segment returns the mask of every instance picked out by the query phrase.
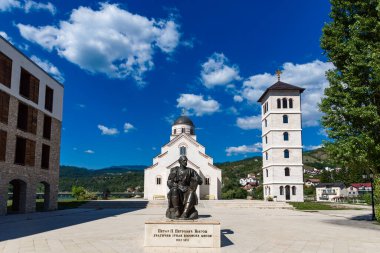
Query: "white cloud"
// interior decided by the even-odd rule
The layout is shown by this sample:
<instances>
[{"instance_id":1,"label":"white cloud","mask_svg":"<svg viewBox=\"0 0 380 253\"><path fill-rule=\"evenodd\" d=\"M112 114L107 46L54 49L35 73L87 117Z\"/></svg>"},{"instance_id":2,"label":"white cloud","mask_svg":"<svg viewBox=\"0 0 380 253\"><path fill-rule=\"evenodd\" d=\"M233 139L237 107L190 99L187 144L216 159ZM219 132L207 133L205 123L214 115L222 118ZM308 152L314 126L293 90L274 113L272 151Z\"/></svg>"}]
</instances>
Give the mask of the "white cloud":
<instances>
[{"instance_id":1,"label":"white cloud","mask_svg":"<svg viewBox=\"0 0 380 253\"><path fill-rule=\"evenodd\" d=\"M23 9L25 13L28 13L32 11L37 11L44 10L49 12L53 15L55 15L56 11L56 10L55 6L51 3L49 2L45 3L37 2L29 0L22 1L16 0L0 0L0 11L10 11L15 8L19 9Z\"/></svg>"},{"instance_id":2,"label":"white cloud","mask_svg":"<svg viewBox=\"0 0 380 253\"><path fill-rule=\"evenodd\" d=\"M89 149L90 150L85 150L84 153L89 154L94 154L95 152L94 151Z\"/></svg>"},{"instance_id":3,"label":"white cloud","mask_svg":"<svg viewBox=\"0 0 380 253\"><path fill-rule=\"evenodd\" d=\"M0 31L0 36L1 36L9 42L13 44L12 39L13 38L9 37L7 33L3 31Z\"/></svg>"},{"instance_id":4,"label":"white cloud","mask_svg":"<svg viewBox=\"0 0 380 253\"><path fill-rule=\"evenodd\" d=\"M104 135L116 135L120 132L115 128L109 128L103 125L98 125L98 127L101 131L101 134Z\"/></svg>"},{"instance_id":5,"label":"white cloud","mask_svg":"<svg viewBox=\"0 0 380 253\"><path fill-rule=\"evenodd\" d=\"M315 126L319 125L319 121L322 114L318 109L317 105L320 101L324 93L324 89L329 85L325 75L325 72L330 69L334 68L333 64L320 61L321 60L315 60L315 61L303 64L296 64L288 62L283 64L283 70L281 76L281 81L301 87L306 89L302 96L302 100L303 126ZM254 75L244 81L241 96L248 100L250 102L256 102L259 98L270 85L274 84L277 80L277 76L267 73Z\"/></svg>"},{"instance_id":6,"label":"white cloud","mask_svg":"<svg viewBox=\"0 0 380 253\"><path fill-rule=\"evenodd\" d=\"M310 145L302 147L306 150L314 150L322 147L322 145Z\"/></svg>"},{"instance_id":7,"label":"white cloud","mask_svg":"<svg viewBox=\"0 0 380 253\"><path fill-rule=\"evenodd\" d=\"M9 11L14 8L20 8L21 6L21 5L20 1L16 0L0 0L0 11Z\"/></svg>"},{"instance_id":8,"label":"white cloud","mask_svg":"<svg viewBox=\"0 0 380 253\"><path fill-rule=\"evenodd\" d=\"M197 116L201 116L207 114L212 114L218 111L220 107L220 104L215 100L210 97L206 100L203 97L203 95L185 94L181 94L179 98L177 100L178 104L177 105L178 108L183 108L190 114L194 114Z\"/></svg>"},{"instance_id":9,"label":"white cloud","mask_svg":"<svg viewBox=\"0 0 380 253\"><path fill-rule=\"evenodd\" d=\"M31 60L35 62L38 65L44 70L51 75L60 82L63 83L65 80L62 73L58 70L58 68L48 61L46 60L42 60L36 56L34 54L32 57L31 55Z\"/></svg>"},{"instance_id":10,"label":"white cloud","mask_svg":"<svg viewBox=\"0 0 380 253\"><path fill-rule=\"evenodd\" d=\"M135 128L133 125L127 122L124 124L124 133L127 133L131 130Z\"/></svg>"},{"instance_id":11,"label":"white cloud","mask_svg":"<svg viewBox=\"0 0 380 253\"><path fill-rule=\"evenodd\" d=\"M236 123L239 128L246 130L257 129L261 129L262 124L261 121L261 115L257 115L257 116L244 117L240 117L238 118Z\"/></svg>"},{"instance_id":12,"label":"white cloud","mask_svg":"<svg viewBox=\"0 0 380 253\"><path fill-rule=\"evenodd\" d=\"M120 8L116 4L102 3L99 10L95 10L85 7L80 7L72 11L69 20L60 22L58 26L53 26L35 27L30 25L16 24L22 36L26 39L37 43L49 51L56 50L59 55L67 60L92 73L103 73L107 75L111 78L118 78L123 79L130 77L136 80L139 84L143 84L143 74L154 67L153 56L158 47L162 52L169 54L174 51L179 42L180 36L178 25L172 20L163 20L157 21L137 14L133 14Z\"/></svg>"},{"instance_id":13,"label":"white cloud","mask_svg":"<svg viewBox=\"0 0 380 253\"><path fill-rule=\"evenodd\" d=\"M235 65L229 66L228 58L223 55L225 54L219 53L215 53L210 57L209 56L208 61L202 64L201 79L204 85L208 88L212 88L216 86L220 86L227 85L234 81L241 79L239 75L239 68Z\"/></svg>"},{"instance_id":14,"label":"white cloud","mask_svg":"<svg viewBox=\"0 0 380 253\"><path fill-rule=\"evenodd\" d=\"M227 156L243 154L260 152L261 150L262 144L260 143L255 143L257 144L249 145L243 145L236 147L230 147L226 148L226 150Z\"/></svg>"},{"instance_id":15,"label":"white cloud","mask_svg":"<svg viewBox=\"0 0 380 253\"><path fill-rule=\"evenodd\" d=\"M38 11L41 10L45 10L49 12L53 15L57 14L56 13L56 9L55 6L51 3L49 2L45 4L43 3L28 0L26 1L25 2L24 9L26 13L30 13L29 12L34 10Z\"/></svg>"},{"instance_id":16,"label":"white cloud","mask_svg":"<svg viewBox=\"0 0 380 253\"><path fill-rule=\"evenodd\" d=\"M244 100L242 96L238 95L234 95L233 100L236 102L242 102Z\"/></svg>"}]
</instances>

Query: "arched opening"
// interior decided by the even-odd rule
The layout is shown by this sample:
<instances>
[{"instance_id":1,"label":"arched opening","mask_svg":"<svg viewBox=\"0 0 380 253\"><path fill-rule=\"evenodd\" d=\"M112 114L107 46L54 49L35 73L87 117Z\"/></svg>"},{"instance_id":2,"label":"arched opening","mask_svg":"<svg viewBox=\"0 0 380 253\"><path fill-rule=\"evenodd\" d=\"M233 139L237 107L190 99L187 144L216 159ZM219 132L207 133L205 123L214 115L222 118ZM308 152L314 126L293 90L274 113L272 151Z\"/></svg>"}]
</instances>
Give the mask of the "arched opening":
<instances>
[{"instance_id":1,"label":"arched opening","mask_svg":"<svg viewBox=\"0 0 380 253\"><path fill-rule=\"evenodd\" d=\"M265 159L268 160L268 154L269 153L265 152Z\"/></svg>"},{"instance_id":2,"label":"arched opening","mask_svg":"<svg viewBox=\"0 0 380 253\"><path fill-rule=\"evenodd\" d=\"M290 187L291 186L287 185L285 187L285 192L286 200L290 200Z\"/></svg>"},{"instance_id":3,"label":"arched opening","mask_svg":"<svg viewBox=\"0 0 380 253\"><path fill-rule=\"evenodd\" d=\"M284 150L284 158L289 158L289 150L285 149L287 150Z\"/></svg>"},{"instance_id":4,"label":"arched opening","mask_svg":"<svg viewBox=\"0 0 380 253\"><path fill-rule=\"evenodd\" d=\"M182 128L181 132L184 133L185 133L185 128Z\"/></svg>"},{"instance_id":5,"label":"arched opening","mask_svg":"<svg viewBox=\"0 0 380 253\"><path fill-rule=\"evenodd\" d=\"M186 147L185 146L181 146L180 149L180 155L182 156L186 156Z\"/></svg>"},{"instance_id":6,"label":"arched opening","mask_svg":"<svg viewBox=\"0 0 380 253\"><path fill-rule=\"evenodd\" d=\"M174 136L176 133L176 129L174 129L173 132Z\"/></svg>"},{"instance_id":7,"label":"arched opening","mask_svg":"<svg viewBox=\"0 0 380 253\"><path fill-rule=\"evenodd\" d=\"M7 212L10 213L22 213L26 212L26 190L27 186L26 182L23 181L19 179L15 179L11 181L10 180L8 191L11 194L7 194L9 195L8 207Z\"/></svg>"},{"instance_id":8,"label":"arched opening","mask_svg":"<svg viewBox=\"0 0 380 253\"><path fill-rule=\"evenodd\" d=\"M293 99L289 99L289 108L293 108Z\"/></svg>"},{"instance_id":9,"label":"arched opening","mask_svg":"<svg viewBox=\"0 0 380 253\"><path fill-rule=\"evenodd\" d=\"M283 123L288 123L288 115L283 115Z\"/></svg>"},{"instance_id":10,"label":"arched opening","mask_svg":"<svg viewBox=\"0 0 380 253\"><path fill-rule=\"evenodd\" d=\"M289 133L288 132L284 132L283 135L283 139L284 141L288 141L289 139Z\"/></svg>"},{"instance_id":11,"label":"arched opening","mask_svg":"<svg viewBox=\"0 0 380 253\"><path fill-rule=\"evenodd\" d=\"M161 180L162 182L161 178L162 180L161 176L157 176L156 179L156 185L161 185Z\"/></svg>"},{"instance_id":12,"label":"arched opening","mask_svg":"<svg viewBox=\"0 0 380 253\"><path fill-rule=\"evenodd\" d=\"M49 184L46 182L41 182L37 185L36 202L36 211L45 211L49 210L50 204L50 184Z\"/></svg>"},{"instance_id":13,"label":"arched opening","mask_svg":"<svg viewBox=\"0 0 380 253\"><path fill-rule=\"evenodd\" d=\"M277 108L281 108L281 99L277 99Z\"/></svg>"},{"instance_id":14,"label":"arched opening","mask_svg":"<svg viewBox=\"0 0 380 253\"><path fill-rule=\"evenodd\" d=\"M205 179L205 185L210 185L210 177L207 176Z\"/></svg>"},{"instance_id":15,"label":"arched opening","mask_svg":"<svg viewBox=\"0 0 380 253\"><path fill-rule=\"evenodd\" d=\"M267 119L265 119L264 122L265 127L267 127Z\"/></svg>"},{"instance_id":16,"label":"arched opening","mask_svg":"<svg viewBox=\"0 0 380 253\"><path fill-rule=\"evenodd\" d=\"M268 169L266 169L266 177L268 177Z\"/></svg>"},{"instance_id":17,"label":"arched opening","mask_svg":"<svg viewBox=\"0 0 380 253\"><path fill-rule=\"evenodd\" d=\"M285 176L290 176L290 170L287 166L284 170L285 172Z\"/></svg>"},{"instance_id":18,"label":"arched opening","mask_svg":"<svg viewBox=\"0 0 380 253\"><path fill-rule=\"evenodd\" d=\"M282 99L283 104L283 108L287 108L287 99L285 98Z\"/></svg>"},{"instance_id":19,"label":"arched opening","mask_svg":"<svg viewBox=\"0 0 380 253\"><path fill-rule=\"evenodd\" d=\"M296 186L292 186L292 195L296 195Z\"/></svg>"},{"instance_id":20,"label":"arched opening","mask_svg":"<svg viewBox=\"0 0 380 253\"><path fill-rule=\"evenodd\" d=\"M284 195L284 187L282 186L280 186L279 190L280 188L280 195Z\"/></svg>"}]
</instances>

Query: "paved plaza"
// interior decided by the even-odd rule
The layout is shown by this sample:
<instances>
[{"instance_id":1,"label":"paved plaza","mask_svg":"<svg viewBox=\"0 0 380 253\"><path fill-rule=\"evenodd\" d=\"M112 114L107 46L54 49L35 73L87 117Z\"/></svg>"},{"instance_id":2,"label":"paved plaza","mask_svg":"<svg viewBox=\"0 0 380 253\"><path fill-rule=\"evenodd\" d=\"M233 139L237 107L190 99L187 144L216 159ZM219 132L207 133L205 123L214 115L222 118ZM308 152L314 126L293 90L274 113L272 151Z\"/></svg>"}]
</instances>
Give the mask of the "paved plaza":
<instances>
[{"instance_id":1,"label":"paved plaza","mask_svg":"<svg viewBox=\"0 0 380 253\"><path fill-rule=\"evenodd\" d=\"M367 220L371 209L357 210L306 212L297 211L285 208L281 205L277 208L272 206L252 207L249 201L231 202L225 202L221 205L204 202L200 202L198 209L202 219L216 219L221 221L222 236L222 246L219 250L198 249L143 248L144 232L144 220L163 217L165 212L165 203L147 206L147 202L142 201L130 208L123 208L122 201L110 201L108 205L102 207L89 205L85 208L39 213L16 215L11 215L0 217L0 253L56 252L87 252L91 253L104 252L258 252L374 252L380 252L380 225Z\"/></svg>"}]
</instances>

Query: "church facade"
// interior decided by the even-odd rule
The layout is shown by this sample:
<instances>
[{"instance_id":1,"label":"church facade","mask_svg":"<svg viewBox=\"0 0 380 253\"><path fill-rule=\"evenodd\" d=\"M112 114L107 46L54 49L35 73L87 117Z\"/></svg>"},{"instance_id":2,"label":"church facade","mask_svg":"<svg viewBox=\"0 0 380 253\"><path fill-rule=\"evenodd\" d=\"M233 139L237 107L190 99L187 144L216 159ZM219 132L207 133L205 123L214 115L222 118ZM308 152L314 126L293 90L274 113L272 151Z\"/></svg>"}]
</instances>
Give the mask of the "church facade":
<instances>
[{"instance_id":1,"label":"church facade","mask_svg":"<svg viewBox=\"0 0 380 253\"><path fill-rule=\"evenodd\" d=\"M215 200L221 198L221 185L222 183L221 170L213 165L213 159L205 153L205 147L198 143L195 133L195 126L189 117L185 116L180 116L173 124L169 142L161 148L161 153L157 156L153 158L153 165L144 170L144 199L150 200L161 199L167 199L168 188L166 184L171 169L179 165L178 160L181 155L186 155L188 159L188 163L187 166L195 170L203 179L203 184L197 188L197 195L199 199L206 199Z\"/></svg>"},{"instance_id":2,"label":"church facade","mask_svg":"<svg viewBox=\"0 0 380 253\"><path fill-rule=\"evenodd\" d=\"M303 173L302 150L302 124L301 101L301 94L305 89L279 81L269 87L258 100L262 106L262 137L263 143L262 147L263 159L263 185L264 199L272 198L278 201L287 201L304 202L303 189Z\"/></svg>"}]
</instances>

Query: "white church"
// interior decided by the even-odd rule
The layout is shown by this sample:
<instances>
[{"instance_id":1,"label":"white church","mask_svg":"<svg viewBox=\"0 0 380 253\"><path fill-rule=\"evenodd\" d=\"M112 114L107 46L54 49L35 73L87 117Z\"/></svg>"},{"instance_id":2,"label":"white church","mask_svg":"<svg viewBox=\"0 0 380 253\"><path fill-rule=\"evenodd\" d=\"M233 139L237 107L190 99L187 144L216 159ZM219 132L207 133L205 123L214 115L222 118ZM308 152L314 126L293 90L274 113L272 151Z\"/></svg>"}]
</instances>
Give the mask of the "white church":
<instances>
[{"instance_id":1,"label":"white church","mask_svg":"<svg viewBox=\"0 0 380 253\"><path fill-rule=\"evenodd\" d=\"M186 155L188 159L188 163L187 166L195 170L203 179L203 184L197 188L197 194L198 198L203 199L216 200L221 198L221 192L222 178L220 169L213 165L213 159L205 153L205 147L198 143L195 133L195 126L189 117L182 115L176 120L172 126L172 131L170 137L170 142L165 145L161 148L161 153L153 159L153 165L144 170L144 199L150 200L161 199L167 199L168 188L166 184L171 168L179 166L178 160L181 155Z\"/></svg>"},{"instance_id":2,"label":"white church","mask_svg":"<svg viewBox=\"0 0 380 253\"><path fill-rule=\"evenodd\" d=\"M280 72L278 72L278 82L269 87L258 100L262 106L262 137L263 143L262 147L263 159L263 177L264 199L272 198L278 201L287 201L304 202L303 189L303 174L302 151L302 131L301 94L305 89L289 84L280 81Z\"/></svg>"}]
</instances>

